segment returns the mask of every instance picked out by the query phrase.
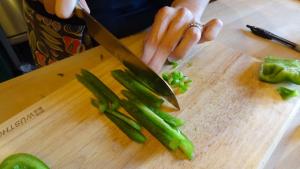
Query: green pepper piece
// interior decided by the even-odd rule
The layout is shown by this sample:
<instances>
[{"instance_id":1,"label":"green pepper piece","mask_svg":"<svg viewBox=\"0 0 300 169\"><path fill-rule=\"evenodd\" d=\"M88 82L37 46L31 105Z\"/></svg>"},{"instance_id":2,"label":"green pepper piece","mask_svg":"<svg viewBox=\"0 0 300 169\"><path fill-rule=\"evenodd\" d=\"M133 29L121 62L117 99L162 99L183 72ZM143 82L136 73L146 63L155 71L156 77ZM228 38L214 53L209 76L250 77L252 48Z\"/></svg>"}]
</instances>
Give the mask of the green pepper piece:
<instances>
[{"instance_id":1,"label":"green pepper piece","mask_svg":"<svg viewBox=\"0 0 300 169\"><path fill-rule=\"evenodd\" d=\"M278 87L277 90L278 94L279 93L283 100L287 100L291 98L299 95L299 92L297 90L291 89L284 87Z\"/></svg>"},{"instance_id":2,"label":"green pepper piece","mask_svg":"<svg viewBox=\"0 0 300 169\"><path fill-rule=\"evenodd\" d=\"M192 142L179 130L177 131L180 132L183 136L185 139L181 141L181 145L180 143L179 148L188 158L188 159L192 160L194 157L194 146Z\"/></svg>"},{"instance_id":3,"label":"green pepper piece","mask_svg":"<svg viewBox=\"0 0 300 169\"><path fill-rule=\"evenodd\" d=\"M121 120L122 120L132 127L139 131L141 131L141 126L134 120L130 117L116 110L111 110L107 109L107 107L106 103L100 102L99 100L93 99L91 101L92 105L98 109L106 115L108 114L106 113L109 113L113 115Z\"/></svg>"},{"instance_id":4,"label":"green pepper piece","mask_svg":"<svg viewBox=\"0 0 300 169\"><path fill-rule=\"evenodd\" d=\"M0 169L50 169L45 163L36 157L30 154L24 153L17 153L19 154L14 154L9 156L3 160L3 161L0 165Z\"/></svg>"},{"instance_id":5,"label":"green pepper piece","mask_svg":"<svg viewBox=\"0 0 300 169\"><path fill-rule=\"evenodd\" d=\"M81 70L83 75L76 75L77 79L93 93L97 98L98 99L92 99L91 101L92 105L99 109L102 112L114 123L116 124L118 128L124 132L129 138L139 143L142 143L146 141L146 137L140 132L141 130L141 126L132 119L124 114L123 114L116 110L119 106L119 99L117 95L113 92L99 79L95 76L89 72L85 70Z\"/></svg>"},{"instance_id":6,"label":"green pepper piece","mask_svg":"<svg viewBox=\"0 0 300 169\"><path fill-rule=\"evenodd\" d=\"M174 83L174 78L173 77L169 77L168 81L166 82L171 85Z\"/></svg>"},{"instance_id":7,"label":"green pepper piece","mask_svg":"<svg viewBox=\"0 0 300 169\"><path fill-rule=\"evenodd\" d=\"M173 79L180 79L181 74L179 73L182 73L178 71L174 71L172 74Z\"/></svg>"},{"instance_id":8,"label":"green pepper piece","mask_svg":"<svg viewBox=\"0 0 300 169\"><path fill-rule=\"evenodd\" d=\"M175 70L177 71L169 72L171 73L166 73L166 72L162 74L163 79L174 89L178 89L179 93L183 93L186 92L189 86L189 84L193 81L184 75L182 72Z\"/></svg>"},{"instance_id":9,"label":"green pepper piece","mask_svg":"<svg viewBox=\"0 0 300 169\"><path fill-rule=\"evenodd\" d=\"M170 76L166 73L164 73L163 72L162 77L165 81L168 81L169 77Z\"/></svg>"},{"instance_id":10,"label":"green pepper piece","mask_svg":"<svg viewBox=\"0 0 300 169\"><path fill-rule=\"evenodd\" d=\"M193 81L187 77L184 77L183 81L187 84L191 83Z\"/></svg>"},{"instance_id":11,"label":"green pepper piece","mask_svg":"<svg viewBox=\"0 0 300 169\"><path fill-rule=\"evenodd\" d=\"M149 106L148 106L151 110L161 118L167 123L174 128L177 128L183 125L184 123L184 121L183 120L173 116L168 113L162 111L157 108ZM122 94L129 100L134 101L134 100L138 100L137 96L130 92L126 90L122 90ZM142 102L146 105L148 104L146 103Z\"/></svg>"},{"instance_id":12,"label":"green pepper piece","mask_svg":"<svg viewBox=\"0 0 300 169\"><path fill-rule=\"evenodd\" d=\"M86 82L89 83L95 87L95 91L99 94L105 97L107 101L111 102L111 106L113 109L117 109L119 106L119 99L117 95L113 92L99 79L93 74L90 72L84 69L81 70L82 76L82 78L85 79ZM93 93L95 94L94 91Z\"/></svg>"},{"instance_id":13,"label":"green pepper piece","mask_svg":"<svg viewBox=\"0 0 300 169\"><path fill-rule=\"evenodd\" d=\"M98 109L99 109L99 111L103 113L104 112L108 109L108 104L105 99L100 100L94 99L92 97L91 101L92 105Z\"/></svg>"},{"instance_id":14,"label":"green pepper piece","mask_svg":"<svg viewBox=\"0 0 300 169\"><path fill-rule=\"evenodd\" d=\"M149 118L149 117L144 115L143 111L134 105L132 101L122 100L121 103L122 107L132 116L143 126L155 137L167 148L171 150L174 150L178 148L180 143L180 139L173 135L168 132L166 132L158 125L152 122Z\"/></svg>"},{"instance_id":15,"label":"green pepper piece","mask_svg":"<svg viewBox=\"0 0 300 169\"><path fill-rule=\"evenodd\" d=\"M185 122L181 119L173 116L166 112L161 111L155 108L150 108L150 109L166 122L171 126L174 128L177 128L183 125L184 123Z\"/></svg>"},{"instance_id":16,"label":"green pepper piece","mask_svg":"<svg viewBox=\"0 0 300 169\"><path fill-rule=\"evenodd\" d=\"M180 87L178 91L179 91L180 94L184 93L188 90L188 86L184 86Z\"/></svg>"},{"instance_id":17,"label":"green pepper piece","mask_svg":"<svg viewBox=\"0 0 300 169\"><path fill-rule=\"evenodd\" d=\"M130 76L128 74L121 70L113 70L112 73L113 77L121 84L130 91L134 93L139 99L143 100L148 103L151 104L156 107L160 107L164 100L162 99L141 83L137 81Z\"/></svg>"},{"instance_id":18,"label":"green pepper piece","mask_svg":"<svg viewBox=\"0 0 300 169\"><path fill-rule=\"evenodd\" d=\"M179 78L181 81L184 77L184 74L181 72L179 72Z\"/></svg>"},{"instance_id":19,"label":"green pepper piece","mask_svg":"<svg viewBox=\"0 0 300 169\"><path fill-rule=\"evenodd\" d=\"M124 135L125 133L129 138L138 143L143 143L147 140L146 138L140 131L135 128L134 128L126 122L117 117L113 114L109 113L105 113L106 116L114 123L115 123L118 128L123 131Z\"/></svg>"},{"instance_id":20,"label":"green pepper piece","mask_svg":"<svg viewBox=\"0 0 300 169\"><path fill-rule=\"evenodd\" d=\"M184 136L180 131L180 130L175 129L172 127L170 125L154 112L137 99L130 98L128 99L133 99L132 100L121 102L122 107L126 109L128 113L129 113L141 124L154 136L164 145L168 148L172 150L174 150L178 148L179 147L182 152L190 159L194 158L193 157L194 151L194 147L191 141Z\"/></svg>"},{"instance_id":21,"label":"green pepper piece","mask_svg":"<svg viewBox=\"0 0 300 169\"><path fill-rule=\"evenodd\" d=\"M178 85L183 81L181 81L178 79L177 79L173 81L174 83L174 85ZM172 83L171 85L173 85Z\"/></svg>"},{"instance_id":22,"label":"green pepper piece","mask_svg":"<svg viewBox=\"0 0 300 169\"><path fill-rule=\"evenodd\" d=\"M102 100L106 100L105 96L100 92L96 89L98 88L96 87L85 79L84 77L80 75L76 75L77 80L87 88L97 99Z\"/></svg>"},{"instance_id":23,"label":"green pepper piece","mask_svg":"<svg viewBox=\"0 0 300 169\"><path fill-rule=\"evenodd\" d=\"M146 137L141 133L141 126L135 121L133 119L118 111L114 110L103 109L102 107L103 107L99 101L95 99L92 99L91 101L93 106L94 106L104 113L104 115L108 118L125 134L131 139L139 143L142 143L146 141Z\"/></svg>"},{"instance_id":24,"label":"green pepper piece","mask_svg":"<svg viewBox=\"0 0 300 169\"><path fill-rule=\"evenodd\" d=\"M117 117L125 122L132 127L139 131L141 131L142 128L141 127L137 122L128 116L118 111L109 111L109 113Z\"/></svg>"},{"instance_id":25,"label":"green pepper piece","mask_svg":"<svg viewBox=\"0 0 300 169\"><path fill-rule=\"evenodd\" d=\"M176 69L177 68L179 64L175 61L169 61L172 66L172 69Z\"/></svg>"},{"instance_id":26,"label":"green pepper piece","mask_svg":"<svg viewBox=\"0 0 300 169\"><path fill-rule=\"evenodd\" d=\"M300 63L298 60L290 59L286 59L270 57L265 57L264 62L261 66L259 78L263 81L271 83L290 82L297 84L300 84Z\"/></svg>"}]
</instances>

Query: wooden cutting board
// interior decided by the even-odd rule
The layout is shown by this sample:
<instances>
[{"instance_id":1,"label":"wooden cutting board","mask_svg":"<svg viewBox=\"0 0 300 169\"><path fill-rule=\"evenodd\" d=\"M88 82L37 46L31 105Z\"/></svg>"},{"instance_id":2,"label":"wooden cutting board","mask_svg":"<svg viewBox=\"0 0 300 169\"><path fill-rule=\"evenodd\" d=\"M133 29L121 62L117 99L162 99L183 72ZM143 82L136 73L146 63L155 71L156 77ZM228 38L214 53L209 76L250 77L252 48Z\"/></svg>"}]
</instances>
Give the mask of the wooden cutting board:
<instances>
[{"instance_id":1,"label":"wooden cutting board","mask_svg":"<svg viewBox=\"0 0 300 169\"><path fill-rule=\"evenodd\" d=\"M253 58L213 42L200 50L196 50L192 59L182 62L181 70L193 80L191 88L187 93L178 97L182 110L173 113L187 122L182 129L196 146L196 155L194 160L190 161L181 159L177 153L172 153L165 148L155 139L145 131L148 141L143 145L132 142L107 119L91 106L90 102L91 94L81 84L74 80L60 89L34 104L0 125L0 160L13 153L20 152L32 153L45 161L53 169L87 169L102 168L106 169L123 168L168 168L223 169L262 168L278 142L299 105L299 100L282 101L276 92L273 85L263 83L258 80L258 71L260 63ZM120 91L120 85L110 77L110 71L121 66L115 58L105 56L103 62L91 71L98 75L111 88L115 91Z\"/></svg>"}]
</instances>

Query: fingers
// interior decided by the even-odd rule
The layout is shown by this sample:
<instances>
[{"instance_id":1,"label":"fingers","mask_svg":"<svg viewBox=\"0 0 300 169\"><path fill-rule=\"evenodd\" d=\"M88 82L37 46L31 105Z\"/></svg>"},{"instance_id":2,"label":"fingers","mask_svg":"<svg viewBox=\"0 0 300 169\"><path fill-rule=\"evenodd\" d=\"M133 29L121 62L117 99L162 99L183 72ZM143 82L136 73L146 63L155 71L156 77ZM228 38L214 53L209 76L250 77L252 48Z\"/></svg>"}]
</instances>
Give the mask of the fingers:
<instances>
[{"instance_id":1,"label":"fingers","mask_svg":"<svg viewBox=\"0 0 300 169\"><path fill-rule=\"evenodd\" d=\"M220 20L214 19L207 23L202 29L195 27L188 28L188 25L197 19L193 15L188 9L184 8L180 8L164 7L158 13L155 18L154 23L150 31L147 35L144 44L144 52L142 56L142 61L149 65L154 71L159 72L168 57L175 59L179 59L187 55L194 45L198 43L212 40L216 38L222 28L223 24Z\"/></svg>"},{"instance_id":2,"label":"fingers","mask_svg":"<svg viewBox=\"0 0 300 169\"><path fill-rule=\"evenodd\" d=\"M56 0L55 7L55 13L58 17L63 18L67 18L71 17L72 14L77 2L77 0Z\"/></svg>"},{"instance_id":3,"label":"fingers","mask_svg":"<svg viewBox=\"0 0 300 169\"><path fill-rule=\"evenodd\" d=\"M218 19L214 19L210 21L204 26L202 36L200 42L201 43L208 41L214 40L220 32L223 26L223 22L220 20Z\"/></svg>"},{"instance_id":4,"label":"fingers","mask_svg":"<svg viewBox=\"0 0 300 169\"><path fill-rule=\"evenodd\" d=\"M160 42L160 41L167 30L169 24L174 15L175 11L173 8L167 7L163 7L163 8L159 10L155 17L154 22L151 29L146 38L144 44L144 50L142 58L141 58L143 62L147 64L149 63L157 48Z\"/></svg>"},{"instance_id":5,"label":"fingers","mask_svg":"<svg viewBox=\"0 0 300 169\"><path fill-rule=\"evenodd\" d=\"M182 40L172 53L171 52L170 59L172 60L176 60L181 59L188 54L188 53L192 48L195 45L199 42L202 43L208 41L214 40L217 36L221 30L223 25L222 21L217 19L213 19L206 24L203 29L203 32L201 32L202 30L198 28L194 27L188 29L185 34Z\"/></svg>"},{"instance_id":6,"label":"fingers","mask_svg":"<svg viewBox=\"0 0 300 169\"><path fill-rule=\"evenodd\" d=\"M177 45L181 39L188 24L192 21L193 17L193 16L190 11L185 8L182 8L178 9L175 16L170 23L167 30L165 34L162 38L160 42L154 55L151 59L149 63L149 65L153 70L158 72L161 69L167 58Z\"/></svg>"},{"instance_id":7,"label":"fingers","mask_svg":"<svg viewBox=\"0 0 300 169\"><path fill-rule=\"evenodd\" d=\"M77 0L44 0L42 1L40 0L44 5L45 10L49 13L52 14L56 14L58 17L66 19L67 18L71 17L74 9L77 3ZM89 14L90 12L90 10L85 0L79 0L78 5L79 3L80 7L87 11Z\"/></svg>"},{"instance_id":8,"label":"fingers","mask_svg":"<svg viewBox=\"0 0 300 169\"><path fill-rule=\"evenodd\" d=\"M51 14L55 14L55 0L43 0L44 7L47 12Z\"/></svg>"},{"instance_id":9,"label":"fingers","mask_svg":"<svg viewBox=\"0 0 300 169\"><path fill-rule=\"evenodd\" d=\"M190 27L185 33L183 37L183 38L179 44L171 54L169 58L172 60L176 60L180 59L188 54L192 47L200 41L202 30L196 27Z\"/></svg>"}]
</instances>

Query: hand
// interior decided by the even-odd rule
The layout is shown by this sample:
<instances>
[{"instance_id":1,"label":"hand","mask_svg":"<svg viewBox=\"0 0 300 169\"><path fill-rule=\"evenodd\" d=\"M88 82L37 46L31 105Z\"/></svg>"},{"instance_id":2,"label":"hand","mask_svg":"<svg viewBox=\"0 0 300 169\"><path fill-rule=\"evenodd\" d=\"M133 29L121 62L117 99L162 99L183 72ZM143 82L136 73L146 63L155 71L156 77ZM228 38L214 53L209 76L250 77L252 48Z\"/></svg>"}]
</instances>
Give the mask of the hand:
<instances>
[{"instance_id":1,"label":"hand","mask_svg":"<svg viewBox=\"0 0 300 169\"><path fill-rule=\"evenodd\" d=\"M217 19L214 19L205 24L202 30L196 27L191 27L189 28L188 24L195 22L201 22L197 18L201 17L195 17L191 11L186 8L164 7L159 10L155 17L154 22L150 31L147 35L145 40L144 47L144 52L142 58L143 61L151 67L154 71L159 72L168 57L175 59L180 59L184 57L191 49L194 45L215 39L222 28L223 22Z\"/></svg>"},{"instance_id":2,"label":"hand","mask_svg":"<svg viewBox=\"0 0 300 169\"><path fill-rule=\"evenodd\" d=\"M49 13L52 14L54 14L61 18L66 19L72 16L73 11L77 3L77 0L40 0L44 5L45 10ZM81 0L78 2L81 7L89 13L90 13L89 7L88 6L85 0Z\"/></svg>"}]
</instances>

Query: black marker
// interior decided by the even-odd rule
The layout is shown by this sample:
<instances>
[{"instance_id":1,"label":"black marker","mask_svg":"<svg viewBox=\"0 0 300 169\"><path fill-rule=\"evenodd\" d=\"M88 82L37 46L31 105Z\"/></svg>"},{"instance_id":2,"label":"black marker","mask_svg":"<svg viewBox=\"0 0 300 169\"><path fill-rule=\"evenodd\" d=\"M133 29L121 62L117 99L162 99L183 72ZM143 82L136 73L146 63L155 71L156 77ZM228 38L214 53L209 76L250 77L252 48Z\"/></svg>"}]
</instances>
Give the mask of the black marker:
<instances>
[{"instance_id":1,"label":"black marker","mask_svg":"<svg viewBox=\"0 0 300 169\"><path fill-rule=\"evenodd\" d=\"M285 45L299 52L300 52L300 45L297 44L281 37L270 32L261 28L253 26L247 25L246 25L249 29L250 27L251 32L258 36L259 36L266 39L277 41L280 43Z\"/></svg>"}]
</instances>

